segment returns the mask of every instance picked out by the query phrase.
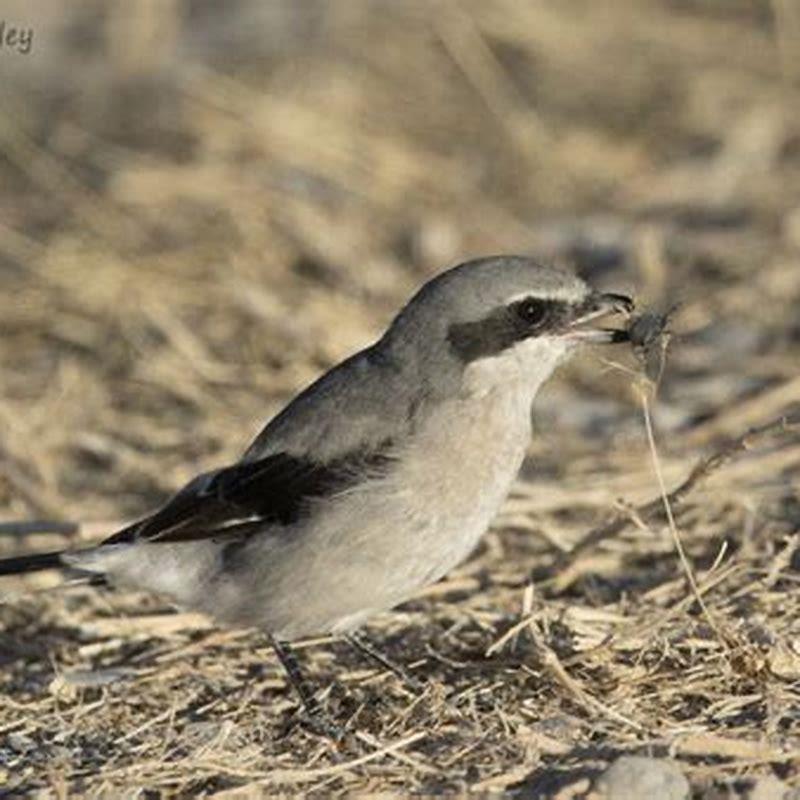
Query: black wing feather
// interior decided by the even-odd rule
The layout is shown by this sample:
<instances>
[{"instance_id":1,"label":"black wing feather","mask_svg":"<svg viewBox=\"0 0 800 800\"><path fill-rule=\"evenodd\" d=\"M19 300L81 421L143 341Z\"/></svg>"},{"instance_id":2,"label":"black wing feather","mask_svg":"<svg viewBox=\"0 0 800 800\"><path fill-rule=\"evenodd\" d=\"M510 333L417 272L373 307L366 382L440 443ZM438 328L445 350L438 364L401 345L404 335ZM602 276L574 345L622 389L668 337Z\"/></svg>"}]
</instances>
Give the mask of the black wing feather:
<instances>
[{"instance_id":1,"label":"black wing feather","mask_svg":"<svg viewBox=\"0 0 800 800\"><path fill-rule=\"evenodd\" d=\"M298 520L310 500L339 492L363 480L366 475L384 467L391 458L383 447L379 452L346 456L325 465L285 453L274 454L252 462L238 462L228 467L198 476L152 515L118 532L106 540L106 544L130 543L136 541L165 542L181 542L223 537L242 538L268 524L290 525Z\"/></svg>"}]
</instances>

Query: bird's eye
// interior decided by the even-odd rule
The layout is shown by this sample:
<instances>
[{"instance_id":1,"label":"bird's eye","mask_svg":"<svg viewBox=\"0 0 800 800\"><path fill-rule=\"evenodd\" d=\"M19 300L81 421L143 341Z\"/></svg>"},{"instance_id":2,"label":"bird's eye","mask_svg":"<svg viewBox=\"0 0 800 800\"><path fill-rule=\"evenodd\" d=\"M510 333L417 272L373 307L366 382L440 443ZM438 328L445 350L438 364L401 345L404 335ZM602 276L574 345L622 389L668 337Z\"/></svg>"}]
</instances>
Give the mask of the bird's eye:
<instances>
[{"instance_id":1,"label":"bird's eye","mask_svg":"<svg viewBox=\"0 0 800 800\"><path fill-rule=\"evenodd\" d=\"M546 320L548 313L548 305L544 301L532 298L528 298L520 302L516 305L516 312L519 318L527 325L533 327L539 326Z\"/></svg>"}]
</instances>

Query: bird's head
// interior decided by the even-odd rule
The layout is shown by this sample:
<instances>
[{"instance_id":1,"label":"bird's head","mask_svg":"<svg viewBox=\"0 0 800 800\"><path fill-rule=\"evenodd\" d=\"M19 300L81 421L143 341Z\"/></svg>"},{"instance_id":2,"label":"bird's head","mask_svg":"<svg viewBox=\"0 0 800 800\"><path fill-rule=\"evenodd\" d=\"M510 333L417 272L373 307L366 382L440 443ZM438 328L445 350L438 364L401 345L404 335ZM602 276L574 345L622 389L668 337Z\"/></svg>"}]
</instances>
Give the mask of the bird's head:
<instances>
[{"instance_id":1,"label":"bird's head","mask_svg":"<svg viewBox=\"0 0 800 800\"><path fill-rule=\"evenodd\" d=\"M458 374L460 386L481 392L512 384L529 388L533 394L561 361L581 343L607 343L626 340L623 332L596 327L601 319L616 313L630 313L634 302L625 295L600 293L576 276L524 257L498 256L464 263L441 274L425 285L409 302L392 323L383 340L404 362L413 364L421 375L434 381Z\"/></svg>"}]
</instances>

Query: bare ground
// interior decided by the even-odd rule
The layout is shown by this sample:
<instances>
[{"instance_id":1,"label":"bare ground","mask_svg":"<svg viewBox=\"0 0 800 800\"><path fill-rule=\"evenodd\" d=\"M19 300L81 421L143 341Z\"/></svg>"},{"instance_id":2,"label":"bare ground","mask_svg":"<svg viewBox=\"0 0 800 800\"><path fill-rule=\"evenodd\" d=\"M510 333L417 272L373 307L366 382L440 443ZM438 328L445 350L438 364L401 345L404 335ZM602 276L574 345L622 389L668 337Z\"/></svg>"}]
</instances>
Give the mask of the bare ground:
<instances>
[{"instance_id":1,"label":"bare ground","mask_svg":"<svg viewBox=\"0 0 800 800\"><path fill-rule=\"evenodd\" d=\"M682 303L660 392L650 399L655 448L647 440L638 365L629 352L588 354L551 384L536 411L537 435L514 495L474 557L445 580L369 627L375 641L426 685L418 696L339 642L308 642L300 654L324 704L349 735L337 746L296 724L297 706L269 649L252 632L220 631L149 596L87 588L57 589L58 576L42 575L0 584L0 795L145 796L502 791L535 797L587 795L596 774L623 752L675 757L700 797L732 797L767 775L800 787L800 119L800 19L792 2L625 2L351 3L256 4L126 4L113 14L90 3L9 5L8 16L36 28L30 55L1 51L0 141L0 520L66 520L65 532L0 534L1 554L93 541L152 506L197 471L235 458L266 418L320 371L373 338L412 289L442 267L479 253L526 252L574 266L608 288L633 291L646 304ZM674 526L665 517L656 465L673 496Z\"/></svg>"}]
</instances>

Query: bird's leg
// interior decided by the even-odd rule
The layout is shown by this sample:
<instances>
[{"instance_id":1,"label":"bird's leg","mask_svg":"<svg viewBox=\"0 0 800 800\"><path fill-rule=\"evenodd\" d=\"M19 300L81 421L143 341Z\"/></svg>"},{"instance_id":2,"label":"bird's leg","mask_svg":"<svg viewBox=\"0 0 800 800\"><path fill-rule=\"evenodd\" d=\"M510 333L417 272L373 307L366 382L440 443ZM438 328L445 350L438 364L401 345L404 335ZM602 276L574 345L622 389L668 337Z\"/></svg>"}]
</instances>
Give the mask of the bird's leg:
<instances>
[{"instance_id":1,"label":"bird's leg","mask_svg":"<svg viewBox=\"0 0 800 800\"><path fill-rule=\"evenodd\" d=\"M269 641L283 668L292 687L300 699L310 726L314 730L337 741L343 738L343 731L328 718L304 677L298 661L294 651L288 643L280 641L270 636Z\"/></svg>"},{"instance_id":2,"label":"bird's leg","mask_svg":"<svg viewBox=\"0 0 800 800\"><path fill-rule=\"evenodd\" d=\"M353 647L382 666L390 671L403 681L411 691L417 694L421 694L425 689L424 684L413 677L400 665L395 662L379 650L364 636L358 633L350 633L344 637Z\"/></svg>"}]
</instances>

